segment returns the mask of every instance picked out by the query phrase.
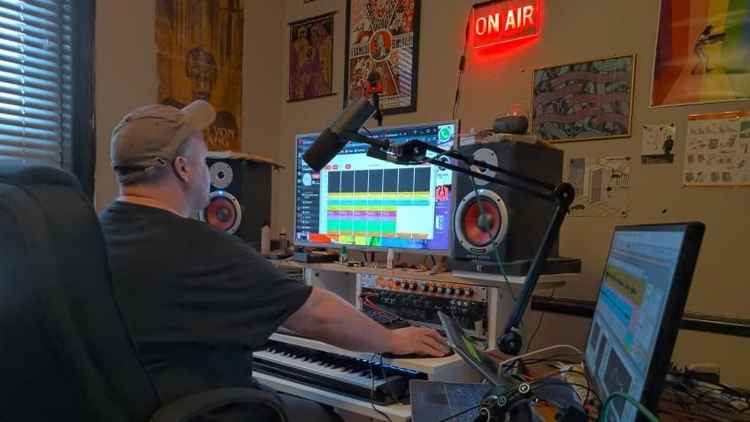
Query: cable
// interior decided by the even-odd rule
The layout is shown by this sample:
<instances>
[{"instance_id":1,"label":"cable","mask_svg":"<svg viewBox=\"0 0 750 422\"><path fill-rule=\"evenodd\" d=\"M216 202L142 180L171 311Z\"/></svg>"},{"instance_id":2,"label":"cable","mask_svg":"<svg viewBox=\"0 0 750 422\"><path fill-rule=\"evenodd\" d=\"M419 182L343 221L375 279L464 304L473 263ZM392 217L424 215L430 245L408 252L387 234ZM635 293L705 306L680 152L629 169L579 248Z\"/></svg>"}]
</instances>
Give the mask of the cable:
<instances>
[{"instance_id":1,"label":"cable","mask_svg":"<svg viewBox=\"0 0 750 422\"><path fill-rule=\"evenodd\" d=\"M484 225L486 221L485 213L483 205L477 189L475 178L474 176L468 176L470 181L471 181L475 199L479 208L480 217L479 218L481 222L479 225L479 229L483 232L488 232L488 229ZM496 263L501 271L508 291L515 306L517 301L510 282L505 271L504 266L497 247L493 247ZM500 224L504 224L507 222L503 222Z\"/></svg>"},{"instance_id":2,"label":"cable","mask_svg":"<svg viewBox=\"0 0 750 422\"><path fill-rule=\"evenodd\" d=\"M374 361L373 360L377 354L371 356L368 362L369 364L369 369L371 381L370 400L370 404L373 410L387 419L388 422L392 422L392 419L387 414L383 412L375 406L374 398L375 390L375 378L373 370Z\"/></svg>"},{"instance_id":3,"label":"cable","mask_svg":"<svg viewBox=\"0 0 750 422\"><path fill-rule=\"evenodd\" d=\"M439 422L443 422L451 420L463 415L469 412L477 409L481 407L480 405L476 405L478 406L471 407L453 415L440 420Z\"/></svg>"},{"instance_id":4,"label":"cable","mask_svg":"<svg viewBox=\"0 0 750 422\"><path fill-rule=\"evenodd\" d=\"M527 346L525 352L528 352L531 348L533 342L541 327L546 312L542 311L536 326L527 344ZM555 293L555 289L553 288L549 298L553 298Z\"/></svg>"},{"instance_id":5,"label":"cable","mask_svg":"<svg viewBox=\"0 0 750 422\"><path fill-rule=\"evenodd\" d=\"M530 385L535 386L534 389L542 388L546 385L553 385L551 384L570 386L571 388L580 399L579 393L572 387L579 387L586 390L586 395L581 404L586 405L588 402L588 397L592 394L600 404L601 403L601 399L597 392L588 385L567 381L563 379L548 378L544 378L531 381ZM553 376L557 376L569 371L561 371L560 373L551 375Z\"/></svg>"},{"instance_id":6,"label":"cable","mask_svg":"<svg viewBox=\"0 0 750 422\"><path fill-rule=\"evenodd\" d=\"M465 28L463 48L462 49L462 54L460 58L457 77L457 82L452 111L452 120L456 120L456 116L458 112L458 108L460 107L461 95L463 84L463 78L466 67L467 48L469 39L471 20L474 11L473 4L471 9L467 15Z\"/></svg>"},{"instance_id":7,"label":"cable","mask_svg":"<svg viewBox=\"0 0 750 422\"><path fill-rule=\"evenodd\" d=\"M383 361L383 355L379 353L379 359L380 371L383 378L384 381L388 378L385 369ZM399 400L393 393L394 392L389 389L388 391L389 395L395 403L402 404L407 404L409 403L404 403Z\"/></svg>"},{"instance_id":8,"label":"cable","mask_svg":"<svg viewBox=\"0 0 750 422\"><path fill-rule=\"evenodd\" d=\"M565 344L560 344L547 347L530 352L508 359L500 363L499 366L501 368L507 365L516 361L521 360L527 357L535 355L546 351L553 350L561 348L565 348L573 350L579 355L584 354L581 350L574 346Z\"/></svg>"},{"instance_id":9,"label":"cable","mask_svg":"<svg viewBox=\"0 0 750 422\"><path fill-rule=\"evenodd\" d=\"M628 395L621 393L617 392L608 396L603 405L601 414L598 421L608 421L608 417L609 411L612 406L610 405L613 400L617 398L621 398L625 400L637 408L649 421L654 422L659 422L658 416L656 416L638 401Z\"/></svg>"}]
</instances>

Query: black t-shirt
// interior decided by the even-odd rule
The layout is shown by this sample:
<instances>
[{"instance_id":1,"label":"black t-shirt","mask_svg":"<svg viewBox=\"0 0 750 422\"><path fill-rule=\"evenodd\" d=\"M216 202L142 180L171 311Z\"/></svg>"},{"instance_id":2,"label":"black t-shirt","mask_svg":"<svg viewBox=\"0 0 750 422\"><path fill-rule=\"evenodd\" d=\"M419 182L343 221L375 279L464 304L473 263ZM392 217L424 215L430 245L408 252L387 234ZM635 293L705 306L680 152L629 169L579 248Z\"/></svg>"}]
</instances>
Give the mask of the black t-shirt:
<instances>
[{"instance_id":1,"label":"black t-shirt","mask_svg":"<svg viewBox=\"0 0 750 422\"><path fill-rule=\"evenodd\" d=\"M200 221L184 218L161 209L116 201L101 213L100 218L107 245L115 295L141 361L154 382L164 404L184 395L213 388L249 386L251 382L252 360L249 352L262 348L271 334L292 314L302 306L311 293L311 287L289 279L239 238L220 231Z\"/></svg>"}]
</instances>

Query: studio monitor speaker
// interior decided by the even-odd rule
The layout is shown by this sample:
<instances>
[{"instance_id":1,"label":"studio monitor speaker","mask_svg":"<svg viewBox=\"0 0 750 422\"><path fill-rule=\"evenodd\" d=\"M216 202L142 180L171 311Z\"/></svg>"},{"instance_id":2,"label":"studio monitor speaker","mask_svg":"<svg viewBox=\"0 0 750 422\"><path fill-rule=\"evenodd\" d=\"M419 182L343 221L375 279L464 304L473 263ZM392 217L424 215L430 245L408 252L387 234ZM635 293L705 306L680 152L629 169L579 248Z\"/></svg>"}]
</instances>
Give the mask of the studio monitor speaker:
<instances>
[{"instance_id":1,"label":"studio monitor speaker","mask_svg":"<svg viewBox=\"0 0 750 422\"><path fill-rule=\"evenodd\" d=\"M451 247L451 266L452 270L500 274L504 271L509 275L526 275L554 212L554 203L531 195L523 191L455 173L453 233ZM561 183L563 159L562 151L539 144L513 141L506 139L491 143L466 145L459 148L462 154L498 167L554 185ZM555 241L543 273L580 272L580 260L558 259L558 245ZM503 178L504 175L472 166L474 171L479 171L489 176ZM503 263L502 270L497 264L498 257Z\"/></svg>"},{"instance_id":2,"label":"studio monitor speaker","mask_svg":"<svg viewBox=\"0 0 750 422\"><path fill-rule=\"evenodd\" d=\"M200 219L217 228L226 232L237 236L248 242L256 249L260 248L261 227L266 223L270 222L271 206L271 186L272 170L271 165L242 158L221 158L209 155L207 159L211 180L210 185L210 203L199 215Z\"/></svg>"}]
</instances>

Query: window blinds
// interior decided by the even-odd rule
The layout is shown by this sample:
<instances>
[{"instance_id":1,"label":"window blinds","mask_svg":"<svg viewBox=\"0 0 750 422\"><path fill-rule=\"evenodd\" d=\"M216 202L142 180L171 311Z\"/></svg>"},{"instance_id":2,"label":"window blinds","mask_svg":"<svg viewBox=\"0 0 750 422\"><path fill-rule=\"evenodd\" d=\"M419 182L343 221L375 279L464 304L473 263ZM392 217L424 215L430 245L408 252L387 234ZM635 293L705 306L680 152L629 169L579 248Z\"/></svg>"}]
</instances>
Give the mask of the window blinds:
<instances>
[{"instance_id":1,"label":"window blinds","mask_svg":"<svg viewBox=\"0 0 750 422\"><path fill-rule=\"evenodd\" d=\"M70 139L72 131L72 107L71 0L0 0L0 158L14 158L29 161L41 161L60 167L70 158Z\"/></svg>"}]
</instances>

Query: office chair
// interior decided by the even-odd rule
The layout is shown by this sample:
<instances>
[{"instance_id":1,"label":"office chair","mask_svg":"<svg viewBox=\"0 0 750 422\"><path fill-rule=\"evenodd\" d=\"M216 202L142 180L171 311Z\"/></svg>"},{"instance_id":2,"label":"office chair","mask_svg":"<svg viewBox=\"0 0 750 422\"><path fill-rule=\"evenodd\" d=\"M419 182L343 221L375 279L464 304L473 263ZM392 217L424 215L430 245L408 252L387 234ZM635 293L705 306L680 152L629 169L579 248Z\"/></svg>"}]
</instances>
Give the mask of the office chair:
<instances>
[{"instance_id":1,"label":"office chair","mask_svg":"<svg viewBox=\"0 0 750 422\"><path fill-rule=\"evenodd\" d=\"M236 388L208 391L182 398L173 403L161 403L147 374L138 361L133 344L113 294L104 240L95 212L73 176L59 169L41 165L23 165L14 160L0 160L0 421L38 421L185 422L200 420L205 413L227 405L249 406L282 422L286 421L286 414L274 394L254 389Z\"/></svg>"}]
</instances>

